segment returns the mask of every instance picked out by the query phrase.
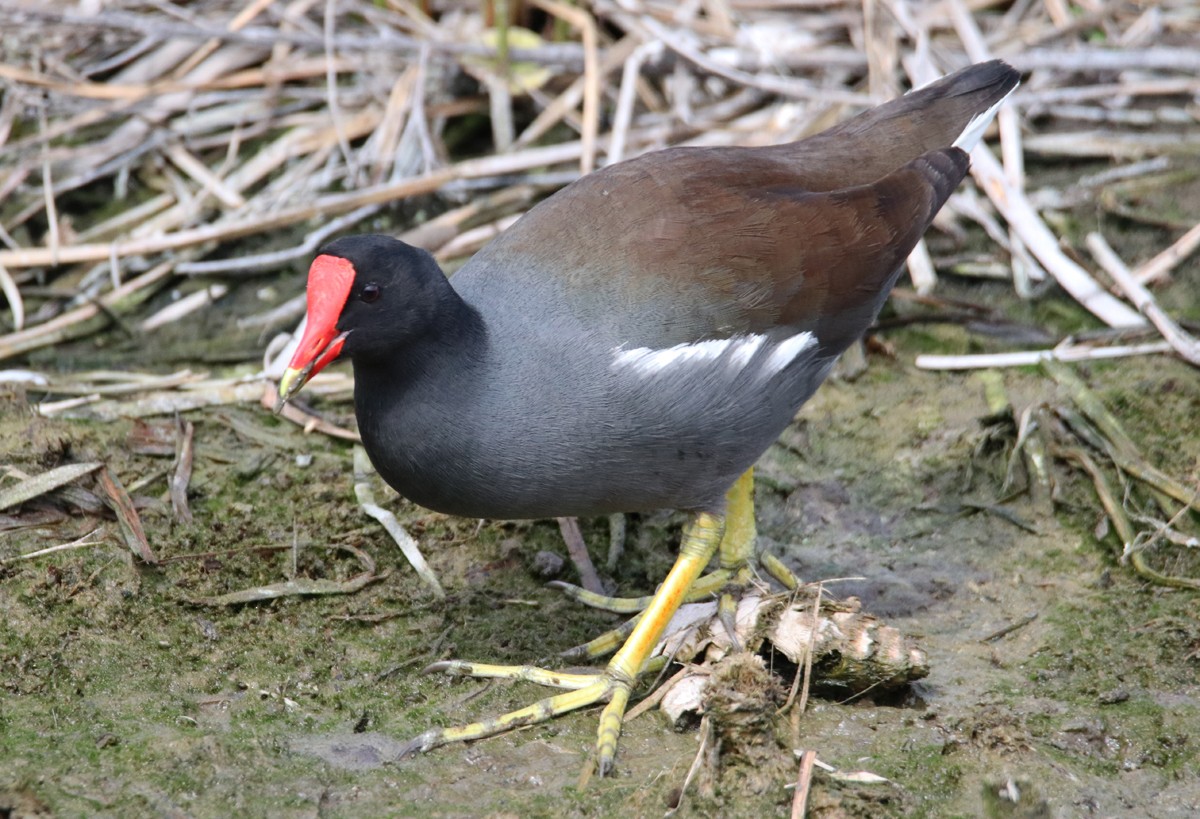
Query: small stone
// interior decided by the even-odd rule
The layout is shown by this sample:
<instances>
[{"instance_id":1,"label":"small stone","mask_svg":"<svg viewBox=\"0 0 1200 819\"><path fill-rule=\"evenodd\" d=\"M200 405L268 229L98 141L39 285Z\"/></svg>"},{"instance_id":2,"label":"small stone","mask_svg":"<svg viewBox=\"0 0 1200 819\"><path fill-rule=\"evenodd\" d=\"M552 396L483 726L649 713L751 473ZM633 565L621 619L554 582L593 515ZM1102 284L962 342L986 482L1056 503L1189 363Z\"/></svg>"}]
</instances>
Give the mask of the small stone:
<instances>
[{"instance_id":1,"label":"small stone","mask_svg":"<svg viewBox=\"0 0 1200 819\"><path fill-rule=\"evenodd\" d=\"M1109 705L1121 703L1127 701L1131 695L1128 689L1122 688L1118 688L1102 693L1098 696L1098 702L1103 705Z\"/></svg>"},{"instance_id":2,"label":"small stone","mask_svg":"<svg viewBox=\"0 0 1200 819\"><path fill-rule=\"evenodd\" d=\"M561 573L565 564L564 558L556 553L546 550L540 550L533 558L531 569L534 574L543 579L553 579Z\"/></svg>"}]
</instances>

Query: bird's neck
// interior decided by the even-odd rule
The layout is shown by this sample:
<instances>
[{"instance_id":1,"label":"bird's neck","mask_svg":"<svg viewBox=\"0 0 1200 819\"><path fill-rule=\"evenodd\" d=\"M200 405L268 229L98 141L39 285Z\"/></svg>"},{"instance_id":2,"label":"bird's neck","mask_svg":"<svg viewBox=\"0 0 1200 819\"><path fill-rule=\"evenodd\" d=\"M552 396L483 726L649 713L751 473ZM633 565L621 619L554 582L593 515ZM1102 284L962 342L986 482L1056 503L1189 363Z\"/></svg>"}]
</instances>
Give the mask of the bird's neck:
<instances>
[{"instance_id":1,"label":"bird's neck","mask_svg":"<svg viewBox=\"0 0 1200 819\"><path fill-rule=\"evenodd\" d=\"M408 489L408 473L425 448L447 445L438 438L454 433L458 425L446 421L470 412L472 399L483 383L489 336L482 315L456 295L439 303L438 315L425 332L385 357L354 357L355 405L359 431L381 477L411 497L417 493Z\"/></svg>"},{"instance_id":2,"label":"bird's neck","mask_svg":"<svg viewBox=\"0 0 1200 819\"><path fill-rule=\"evenodd\" d=\"M474 370L486 351L488 334L483 317L447 285L448 292L426 316L419 333L383 353L377 354L355 355L353 359L357 394L360 387L367 389L374 395L403 393L428 378L453 380L457 377L465 377Z\"/></svg>"}]
</instances>

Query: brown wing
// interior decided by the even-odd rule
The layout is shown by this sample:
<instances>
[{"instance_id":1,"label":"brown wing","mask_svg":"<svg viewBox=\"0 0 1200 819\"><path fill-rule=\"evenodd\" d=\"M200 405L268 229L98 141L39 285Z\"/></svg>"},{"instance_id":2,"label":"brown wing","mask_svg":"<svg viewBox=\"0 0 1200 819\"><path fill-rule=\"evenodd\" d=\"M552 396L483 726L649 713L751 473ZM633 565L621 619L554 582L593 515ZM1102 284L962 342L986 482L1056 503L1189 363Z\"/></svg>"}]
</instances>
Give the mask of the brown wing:
<instances>
[{"instance_id":1,"label":"brown wing","mask_svg":"<svg viewBox=\"0 0 1200 819\"><path fill-rule=\"evenodd\" d=\"M928 151L952 146L973 118L1000 102L1016 87L1021 75L1003 61L996 60L970 66L849 119L820 133L797 142L762 149L794 164L803 164L804 184L811 190L825 191L873 182Z\"/></svg>"},{"instance_id":2,"label":"brown wing","mask_svg":"<svg viewBox=\"0 0 1200 819\"><path fill-rule=\"evenodd\" d=\"M583 327L610 331L616 344L663 346L783 326L816 331L821 340L840 349L866 329L890 287L892 276L968 169L966 154L952 148L922 156L873 184L820 193L804 190L787 171L752 153L730 164L727 151L672 151L673 156L650 163L630 162L587 178L554 201L554 209L538 208L485 250L455 278L456 286L471 284L472 276L482 284L529 294L522 306L534 311L548 300L561 301Z\"/></svg>"},{"instance_id":3,"label":"brown wing","mask_svg":"<svg viewBox=\"0 0 1200 819\"><path fill-rule=\"evenodd\" d=\"M870 325L901 263L968 169L966 154L950 146L972 118L1004 96L1016 81L1012 69L984 63L854 118L831 132L796 143L766 148L678 148L660 152L612 166L581 179L537 207L478 255L454 280L465 296L495 288L525 293L522 303L535 319L539 306L556 302L555 316L570 312L590 332L610 332L612 343L669 345L745 332L763 332L779 326L814 330L823 344L841 350Z\"/></svg>"}]
</instances>

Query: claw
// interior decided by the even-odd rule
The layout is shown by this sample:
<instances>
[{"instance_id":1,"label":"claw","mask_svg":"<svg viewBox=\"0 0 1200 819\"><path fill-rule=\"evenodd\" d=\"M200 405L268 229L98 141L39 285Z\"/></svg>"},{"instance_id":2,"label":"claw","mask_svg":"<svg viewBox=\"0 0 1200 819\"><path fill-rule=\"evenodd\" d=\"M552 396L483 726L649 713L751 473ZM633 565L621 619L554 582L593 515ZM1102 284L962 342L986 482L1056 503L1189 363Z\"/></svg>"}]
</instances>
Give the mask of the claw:
<instances>
[{"instance_id":1,"label":"claw","mask_svg":"<svg viewBox=\"0 0 1200 819\"><path fill-rule=\"evenodd\" d=\"M423 733L401 746L396 757L397 761L410 758L433 749L444 743L438 741L441 729L432 729Z\"/></svg>"}]
</instances>

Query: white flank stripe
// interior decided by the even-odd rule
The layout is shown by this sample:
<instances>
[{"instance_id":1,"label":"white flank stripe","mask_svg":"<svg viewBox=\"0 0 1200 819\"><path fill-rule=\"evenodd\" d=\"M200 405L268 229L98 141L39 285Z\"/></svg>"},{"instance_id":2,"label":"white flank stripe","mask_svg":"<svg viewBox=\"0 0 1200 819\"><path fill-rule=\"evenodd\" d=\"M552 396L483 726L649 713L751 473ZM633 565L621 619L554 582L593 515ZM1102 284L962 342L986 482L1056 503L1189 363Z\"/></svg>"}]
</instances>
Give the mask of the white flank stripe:
<instances>
[{"instance_id":1,"label":"white flank stripe","mask_svg":"<svg viewBox=\"0 0 1200 819\"><path fill-rule=\"evenodd\" d=\"M760 334L747 337L743 342L735 346L732 352L731 363L736 369L744 369L750 362L753 357L766 341L766 336Z\"/></svg>"},{"instance_id":2,"label":"white flank stripe","mask_svg":"<svg viewBox=\"0 0 1200 819\"><path fill-rule=\"evenodd\" d=\"M669 348L655 349L643 347L626 350L618 348L615 352L613 362L614 368L627 368L642 376L652 376L672 370L685 369L698 365L713 364L728 369L732 376L750 366L768 340L762 333L676 345ZM803 352L816 344L816 338L808 331L785 339L773 347L767 358L758 365L760 377L768 377L782 370Z\"/></svg>"},{"instance_id":3,"label":"white flank stripe","mask_svg":"<svg viewBox=\"0 0 1200 819\"><path fill-rule=\"evenodd\" d=\"M811 333L806 331L785 339L772 351L766 363L765 367L768 373L772 374L783 369L800 355L804 351L816 345L818 339Z\"/></svg>"},{"instance_id":4,"label":"white flank stripe","mask_svg":"<svg viewBox=\"0 0 1200 819\"><path fill-rule=\"evenodd\" d=\"M651 375L684 365L690 362L714 361L730 350L736 351L739 346L746 346L752 343L761 344L761 336L708 340L700 342L679 344L669 348L657 349L642 347L626 350L618 350L613 363L619 367L628 367L643 375ZM752 339L759 339L756 343Z\"/></svg>"}]
</instances>

